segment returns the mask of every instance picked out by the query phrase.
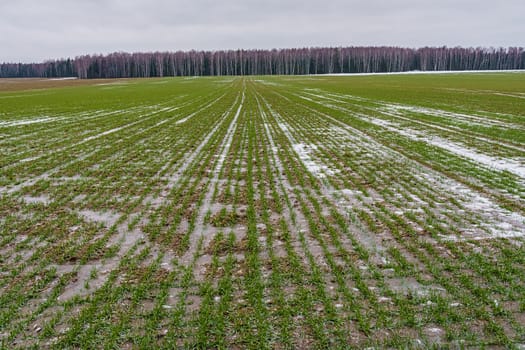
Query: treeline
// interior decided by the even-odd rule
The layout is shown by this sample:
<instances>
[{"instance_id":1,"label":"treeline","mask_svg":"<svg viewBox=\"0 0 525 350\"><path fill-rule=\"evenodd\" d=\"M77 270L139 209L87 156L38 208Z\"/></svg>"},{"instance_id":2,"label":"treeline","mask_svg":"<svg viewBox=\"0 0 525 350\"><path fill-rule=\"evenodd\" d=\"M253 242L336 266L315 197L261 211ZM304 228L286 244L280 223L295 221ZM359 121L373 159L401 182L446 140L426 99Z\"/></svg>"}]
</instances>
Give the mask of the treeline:
<instances>
[{"instance_id":1,"label":"treeline","mask_svg":"<svg viewBox=\"0 0 525 350\"><path fill-rule=\"evenodd\" d=\"M70 59L53 60L42 63L4 63L0 65L0 77L31 77L54 78L66 77L91 78L123 78L177 76L251 75L292 75L342 73L400 72L405 71L484 70L525 69L525 51L522 47L500 48L466 48L428 47L416 49L393 47L339 47L337 48L316 48L257 50L199 51L182 52L126 53L121 52L104 55L85 55Z\"/></svg>"}]
</instances>

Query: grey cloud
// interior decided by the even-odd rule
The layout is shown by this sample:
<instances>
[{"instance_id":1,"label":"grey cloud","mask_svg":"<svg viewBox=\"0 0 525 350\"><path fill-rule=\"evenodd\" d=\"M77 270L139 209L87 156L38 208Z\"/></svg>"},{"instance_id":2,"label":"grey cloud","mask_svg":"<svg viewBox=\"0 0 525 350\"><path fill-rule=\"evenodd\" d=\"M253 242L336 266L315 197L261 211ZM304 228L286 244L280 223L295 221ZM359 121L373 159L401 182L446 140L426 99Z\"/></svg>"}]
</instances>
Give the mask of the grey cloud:
<instances>
[{"instance_id":1,"label":"grey cloud","mask_svg":"<svg viewBox=\"0 0 525 350\"><path fill-rule=\"evenodd\" d=\"M226 0L222 1L200 0L68 0L20 0L0 3L0 61L33 61L92 53L106 53L116 51L133 51L258 48L320 46L387 45L416 47L421 46L523 46L524 23L520 17L525 11L525 2L521 0L503 0L497 7L486 1L476 0L399 0L395 1L377 0L362 1L348 0L317 1L305 0Z\"/></svg>"}]
</instances>

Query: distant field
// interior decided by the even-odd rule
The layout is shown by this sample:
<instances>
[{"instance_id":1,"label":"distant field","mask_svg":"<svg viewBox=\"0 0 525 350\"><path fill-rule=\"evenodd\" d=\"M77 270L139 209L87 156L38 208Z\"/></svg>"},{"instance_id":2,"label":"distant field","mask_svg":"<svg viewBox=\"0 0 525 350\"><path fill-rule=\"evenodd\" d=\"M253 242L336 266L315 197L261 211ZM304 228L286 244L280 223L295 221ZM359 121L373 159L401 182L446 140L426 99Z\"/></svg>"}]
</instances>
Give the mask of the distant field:
<instances>
[{"instance_id":1,"label":"distant field","mask_svg":"<svg viewBox=\"0 0 525 350\"><path fill-rule=\"evenodd\" d=\"M93 81L0 80L0 218L0 347L5 348L261 348L400 347L525 346L525 73L472 73L468 74L422 75L181 78Z\"/></svg>"},{"instance_id":2,"label":"distant field","mask_svg":"<svg viewBox=\"0 0 525 350\"><path fill-rule=\"evenodd\" d=\"M71 86L79 86L92 85L111 82L111 80L104 79L88 80L81 80L74 78L60 78L52 79L30 78L24 78L10 79L4 78L6 79L0 79L0 93L5 92L9 92L31 90L55 88L61 88Z\"/></svg>"}]
</instances>

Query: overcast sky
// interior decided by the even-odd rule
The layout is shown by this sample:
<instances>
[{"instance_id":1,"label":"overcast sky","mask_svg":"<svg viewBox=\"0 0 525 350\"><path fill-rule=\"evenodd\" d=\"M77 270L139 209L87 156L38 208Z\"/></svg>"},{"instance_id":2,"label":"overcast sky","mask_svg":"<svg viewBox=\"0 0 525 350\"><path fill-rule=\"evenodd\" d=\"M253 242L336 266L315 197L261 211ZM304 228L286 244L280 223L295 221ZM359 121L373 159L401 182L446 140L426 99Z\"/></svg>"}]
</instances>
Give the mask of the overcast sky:
<instances>
[{"instance_id":1,"label":"overcast sky","mask_svg":"<svg viewBox=\"0 0 525 350\"><path fill-rule=\"evenodd\" d=\"M525 0L389 0L209 0L24 0L8 1L0 1L0 62L29 62L97 53L148 51L204 50L328 46L389 45L410 47L433 46L483 46L490 47L525 46Z\"/></svg>"}]
</instances>

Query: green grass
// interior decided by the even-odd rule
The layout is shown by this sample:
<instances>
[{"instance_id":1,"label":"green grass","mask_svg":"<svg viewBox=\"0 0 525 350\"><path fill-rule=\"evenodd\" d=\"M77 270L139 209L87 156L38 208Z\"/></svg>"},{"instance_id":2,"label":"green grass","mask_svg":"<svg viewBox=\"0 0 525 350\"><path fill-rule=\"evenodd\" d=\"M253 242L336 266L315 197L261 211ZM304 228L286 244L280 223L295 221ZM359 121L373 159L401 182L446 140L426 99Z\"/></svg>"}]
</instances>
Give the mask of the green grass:
<instances>
[{"instance_id":1,"label":"green grass","mask_svg":"<svg viewBox=\"0 0 525 350\"><path fill-rule=\"evenodd\" d=\"M466 74L339 76L177 78L87 82L78 86L53 87L0 93L0 348L309 348L515 347L525 343L525 175L525 80L522 73L471 73Z\"/></svg>"}]
</instances>

